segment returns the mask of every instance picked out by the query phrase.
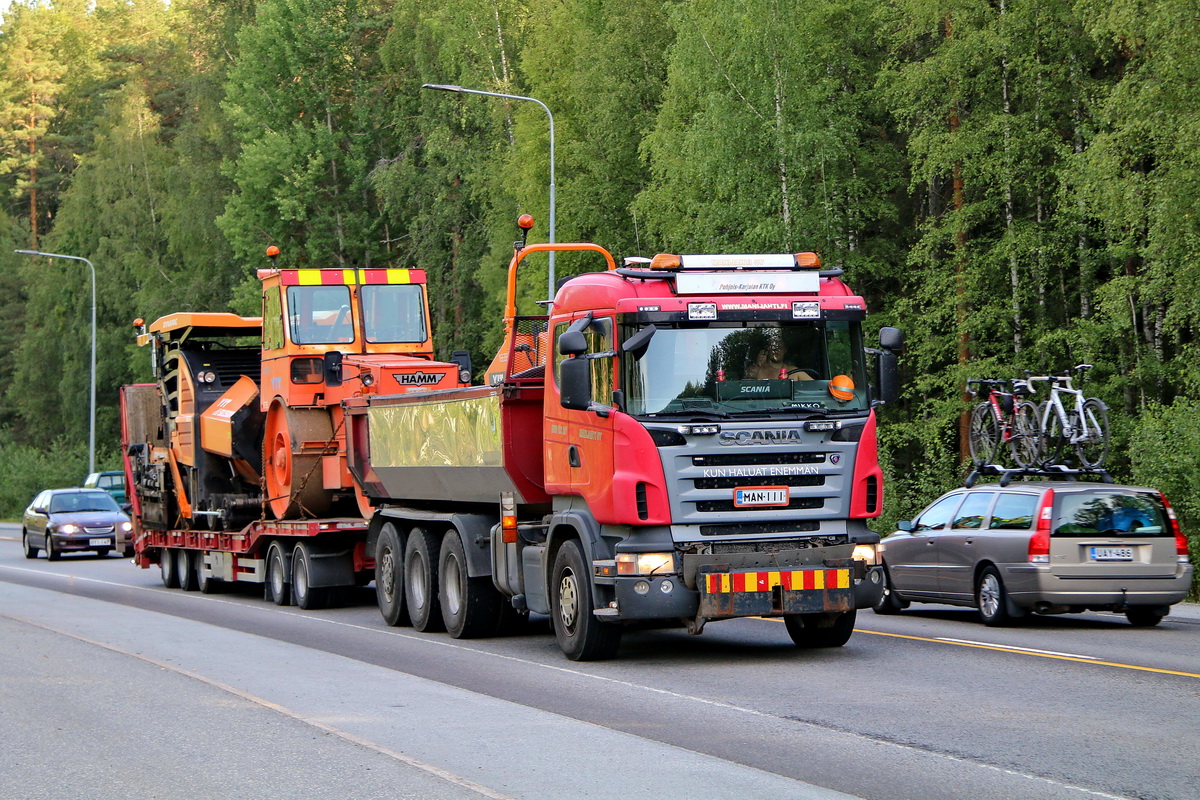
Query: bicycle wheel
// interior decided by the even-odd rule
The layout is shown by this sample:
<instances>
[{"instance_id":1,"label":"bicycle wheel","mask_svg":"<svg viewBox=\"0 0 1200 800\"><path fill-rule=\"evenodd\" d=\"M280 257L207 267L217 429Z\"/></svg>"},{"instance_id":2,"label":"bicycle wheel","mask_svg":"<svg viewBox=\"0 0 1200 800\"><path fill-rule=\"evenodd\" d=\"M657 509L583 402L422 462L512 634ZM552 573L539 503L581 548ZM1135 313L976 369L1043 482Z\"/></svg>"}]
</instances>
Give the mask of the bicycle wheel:
<instances>
[{"instance_id":1,"label":"bicycle wheel","mask_svg":"<svg viewBox=\"0 0 1200 800\"><path fill-rule=\"evenodd\" d=\"M1023 401L1018 404L1014 414L1012 435L1008 443L1012 457L1017 466L1023 468L1032 467L1038 464L1040 452L1040 435L1037 406L1029 401Z\"/></svg>"},{"instance_id":2,"label":"bicycle wheel","mask_svg":"<svg viewBox=\"0 0 1200 800\"><path fill-rule=\"evenodd\" d=\"M1049 401L1041 403L1038 407L1038 419L1044 421L1040 426L1040 436L1039 460L1043 466L1062 464L1062 454L1066 440L1061 422L1053 406L1047 408Z\"/></svg>"},{"instance_id":3,"label":"bicycle wheel","mask_svg":"<svg viewBox=\"0 0 1200 800\"><path fill-rule=\"evenodd\" d=\"M1076 443L1076 450L1081 466L1094 469L1101 468L1106 457L1108 448L1108 417L1106 405L1097 398L1089 398L1084 401L1080 426L1077 430L1084 435L1083 439Z\"/></svg>"},{"instance_id":4,"label":"bicycle wheel","mask_svg":"<svg viewBox=\"0 0 1200 800\"><path fill-rule=\"evenodd\" d=\"M1000 436L1000 430L992 410L991 404L985 401L976 405L971 414L968 433L968 444L971 457L976 464L987 465L994 463L997 448Z\"/></svg>"}]
</instances>

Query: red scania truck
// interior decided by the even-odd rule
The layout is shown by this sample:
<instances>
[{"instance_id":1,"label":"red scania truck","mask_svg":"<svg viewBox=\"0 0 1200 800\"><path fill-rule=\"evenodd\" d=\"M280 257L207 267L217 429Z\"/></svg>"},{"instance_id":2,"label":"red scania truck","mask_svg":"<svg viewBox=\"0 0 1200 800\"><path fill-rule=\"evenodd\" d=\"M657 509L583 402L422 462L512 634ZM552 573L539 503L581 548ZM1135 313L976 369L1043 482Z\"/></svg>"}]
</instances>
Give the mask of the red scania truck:
<instances>
[{"instance_id":1,"label":"red scania truck","mask_svg":"<svg viewBox=\"0 0 1200 800\"><path fill-rule=\"evenodd\" d=\"M782 617L793 642L802 647L840 647L853 632L856 610L874 604L882 590L876 535L867 524L882 511L883 485L877 454L875 406L894 397L901 333L884 327L878 351L863 345L864 301L812 253L765 255L660 255L616 265L610 253L595 244L518 244L509 266L504 343L482 386L391 395L363 395L344 399L349 469L375 507L367 535L381 613L393 626L409 620L420 631L447 629L456 638L488 635L513 613L548 614L562 651L574 661L612 657L629 623L673 621L698 634L708 621L750 616ZM594 252L607 268L562 282L546 316L516 314L517 270L528 255L552 250Z\"/></svg>"}]
</instances>

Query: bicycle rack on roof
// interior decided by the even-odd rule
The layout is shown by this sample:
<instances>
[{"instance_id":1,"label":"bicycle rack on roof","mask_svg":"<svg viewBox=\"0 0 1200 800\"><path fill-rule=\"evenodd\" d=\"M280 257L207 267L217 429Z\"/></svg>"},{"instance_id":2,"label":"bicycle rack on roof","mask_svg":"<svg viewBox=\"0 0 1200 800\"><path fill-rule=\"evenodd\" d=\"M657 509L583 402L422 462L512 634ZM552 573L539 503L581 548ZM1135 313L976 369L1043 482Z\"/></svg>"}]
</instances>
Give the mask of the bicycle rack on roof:
<instances>
[{"instance_id":1,"label":"bicycle rack on roof","mask_svg":"<svg viewBox=\"0 0 1200 800\"><path fill-rule=\"evenodd\" d=\"M1110 484L1114 483L1112 476L1105 468L1074 468L1063 465L1046 465L1035 467L1009 468L994 464L976 464L973 470L964 481L964 488L971 488L983 476L1000 476L999 486L1003 487L1009 485L1013 478L1037 477L1051 479L1062 479L1068 481L1076 481L1082 476L1099 478L1101 482Z\"/></svg>"}]
</instances>

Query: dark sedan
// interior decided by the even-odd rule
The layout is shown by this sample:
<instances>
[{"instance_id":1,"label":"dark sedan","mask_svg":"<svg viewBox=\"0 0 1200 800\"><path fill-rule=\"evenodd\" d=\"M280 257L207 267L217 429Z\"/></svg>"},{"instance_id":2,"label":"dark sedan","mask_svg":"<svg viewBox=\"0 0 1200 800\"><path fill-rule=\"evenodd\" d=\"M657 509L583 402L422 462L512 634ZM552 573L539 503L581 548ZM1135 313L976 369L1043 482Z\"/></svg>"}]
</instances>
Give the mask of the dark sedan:
<instances>
[{"instance_id":1,"label":"dark sedan","mask_svg":"<svg viewBox=\"0 0 1200 800\"><path fill-rule=\"evenodd\" d=\"M49 560L56 560L62 552L94 551L101 557L116 549L131 555L132 545L130 520L108 492L96 489L70 488L43 491L37 496L23 514L22 541L26 558L35 558L39 550L45 550Z\"/></svg>"}]
</instances>

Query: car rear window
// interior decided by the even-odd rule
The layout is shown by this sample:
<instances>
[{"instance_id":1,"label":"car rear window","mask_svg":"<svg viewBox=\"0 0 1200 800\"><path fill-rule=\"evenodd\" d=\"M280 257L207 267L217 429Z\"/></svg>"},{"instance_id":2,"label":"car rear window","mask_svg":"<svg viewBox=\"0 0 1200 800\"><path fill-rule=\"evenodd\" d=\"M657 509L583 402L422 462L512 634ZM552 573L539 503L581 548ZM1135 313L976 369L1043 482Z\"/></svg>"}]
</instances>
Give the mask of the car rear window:
<instances>
[{"instance_id":1,"label":"car rear window","mask_svg":"<svg viewBox=\"0 0 1200 800\"><path fill-rule=\"evenodd\" d=\"M1160 497L1154 493L1109 491L1100 490L1086 493L1064 493L1059 500L1053 531L1055 535L1115 534L1143 536L1173 536L1173 531L1168 523Z\"/></svg>"},{"instance_id":2,"label":"car rear window","mask_svg":"<svg viewBox=\"0 0 1200 800\"><path fill-rule=\"evenodd\" d=\"M1000 495L993 510L989 527L993 529L1016 530L1028 530L1032 527L1038 499L1038 495L1021 493L1006 493Z\"/></svg>"}]
</instances>

